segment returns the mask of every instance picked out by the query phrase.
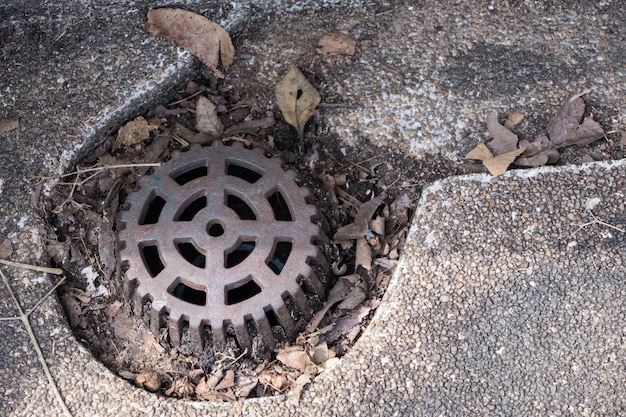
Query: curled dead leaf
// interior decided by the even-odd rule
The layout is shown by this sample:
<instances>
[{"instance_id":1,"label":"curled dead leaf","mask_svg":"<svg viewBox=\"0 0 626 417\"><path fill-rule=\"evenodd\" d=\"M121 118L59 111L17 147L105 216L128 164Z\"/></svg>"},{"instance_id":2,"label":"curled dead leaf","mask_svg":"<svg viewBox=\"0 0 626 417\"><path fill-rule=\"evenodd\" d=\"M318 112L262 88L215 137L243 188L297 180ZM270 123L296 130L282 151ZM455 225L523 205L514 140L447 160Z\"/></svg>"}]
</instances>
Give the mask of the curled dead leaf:
<instances>
[{"instance_id":1,"label":"curled dead leaf","mask_svg":"<svg viewBox=\"0 0 626 417\"><path fill-rule=\"evenodd\" d=\"M521 122L524 118L525 117L522 113L518 112L513 112L515 113L510 114L504 124L505 128L510 129Z\"/></svg>"},{"instance_id":2,"label":"curled dead leaf","mask_svg":"<svg viewBox=\"0 0 626 417\"><path fill-rule=\"evenodd\" d=\"M138 374L135 378L135 381L138 386L147 390L151 392L156 392L160 388L161 384L161 380L159 374L153 371L149 371Z\"/></svg>"},{"instance_id":3,"label":"curled dead leaf","mask_svg":"<svg viewBox=\"0 0 626 417\"><path fill-rule=\"evenodd\" d=\"M275 87L275 93L278 105L286 121L296 129L301 140L303 139L305 126L308 121L313 115L317 106L321 100L321 96L297 67L292 66L285 76Z\"/></svg>"},{"instance_id":4,"label":"curled dead leaf","mask_svg":"<svg viewBox=\"0 0 626 417\"><path fill-rule=\"evenodd\" d=\"M294 384L292 394L289 398L290 403L295 406L299 405L301 393L306 385L311 382L311 378L307 374L303 374L298 377Z\"/></svg>"},{"instance_id":5,"label":"curled dead leaf","mask_svg":"<svg viewBox=\"0 0 626 417\"><path fill-rule=\"evenodd\" d=\"M517 149L518 139L517 135L516 135L498 122L497 112L489 112L487 115L487 128L493 140L487 143L487 147L492 151L495 156L507 153Z\"/></svg>"},{"instance_id":6,"label":"curled dead leaf","mask_svg":"<svg viewBox=\"0 0 626 417\"><path fill-rule=\"evenodd\" d=\"M150 124L146 119L140 116L128 122L119 129L117 137L112 149L116 150L123 146L132 146L142 142L145 140L149 139L151 131L158 129L158 125Z\"/></svg>"},{"instance_id":7,"label":"curled dead leaf","mask_svg":"<svg viewBox=\"0 0 626 417\"><path fill-rule=\"evenodd\" d=\"M287 348L280 351L277 355L277 359L282 363L303 373L312 366L315 366L307 354L302 347L298 346L294 346L291 348Z\"/></svg>"},{"instance_id":8,"label":"curled dead leaf","mask_svg":"<svg viewBox=\"0 0 626 417\"><path fill-rule=\"evenodd\" d=\"M196 104L196 121L197 131L208 134L214 138L218 138L224 131L224 127L217 113L217 107L207 98L203 96L200 96Z\"/></svg>"},{"instance_id":9,"label":"curled dead leaf","mask_svg":"<svg viewBox=\"0 0 626 417\"><path fill-rule=\"evenodd\" d=\"M495 158L483 160L483 164L489 171L493 176L497 176L503 174L513 162L520 154L524 152L525 148L520 148L497 156L493 157Z\"/></svg>"},{"instance_id":10,"label":"curled dead leaf","mask_svg":"<svg viewBox=\"0 0 626 417\"><path fill-rule=\"evenodd\" d=\"M234 59L234 48L229 35L221 26L198 14L186 10L173 8L160 8L148 11L145 30L151 34L163 37L176 43L198 58L220 78L224 77L223 73L217 69L220 61L226 71Z\"/></svg>"},{"instance_id":11,"label":"curled dead leaf","mask_svg":"<svg viewBox=\"0 0 626 417\"><path fill-rule=\"evenodd\" d=\"M356 41L344 33L338 32L332 32L324 35L319 39L318 44L320 47L316 52L327 55L354 55L356 46Z\"/></svg>"}]
</instances>

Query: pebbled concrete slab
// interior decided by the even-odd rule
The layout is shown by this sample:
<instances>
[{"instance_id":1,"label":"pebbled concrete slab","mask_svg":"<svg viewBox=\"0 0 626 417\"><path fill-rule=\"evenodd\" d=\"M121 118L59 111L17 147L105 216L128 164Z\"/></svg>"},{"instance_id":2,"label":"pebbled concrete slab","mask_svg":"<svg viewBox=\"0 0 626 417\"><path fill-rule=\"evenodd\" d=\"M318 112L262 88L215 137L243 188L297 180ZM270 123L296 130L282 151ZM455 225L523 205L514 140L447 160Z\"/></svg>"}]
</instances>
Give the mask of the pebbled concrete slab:
<instances>
[{"instance_id":1,"label":"pebbled concrete slab","mask_svg":"<svg viewBox=\"0 0 626 417\"><path fill-rule=\"evenodd\" d=\"M111 374L71 337L55 298L48 298L31 316L31 322L53 376L73 416L148 415L476 415L619 415L626 412L624 396L625 233L597 222L578 230L579 224L593 221L589 210L602 221L626 229L624 161L522 171L494 179L481 175L442 179L424 192L401 264L371 326L353 350L335 368L318 377L305 391L299 408L290 404L287 396L229 404L197 403L158 398L135 388ZM364 5L355 1L346 9L328 2L301 3L297 7L276 2L249 1L230 6L216 3L174 2L213 18L240 35L239 81L271 90L290 62L314 66L325 97L337 96L336 106L322 109L327 131L349 144L394 147L424 158L436 153L455 159L484 137L483 113L487 109L527 111L529 130L544 126L567 93L596 85L590 99L606 130L623 130L626 64L620 49L626 39L625 13L617 2L523 1L507 7L507 3L475 0L430 4L394 2ZM0 117L20 117L20 129L0 137L0 240L11 239L15 261L39 263L46 240L41 218L31 203L34 176L59 173L98 144L99 137L161 98L198 70L193 58L164 41L150 37L142 29L145 12L161 3L135 2L132 7L118 1L101 8L82 2L65 1L52 4L21 2L0 5L3 50L0 59ZM20 322L1 321L0 336L0 412L8 416L62 415ZM318 59L313 51L318 34L337 29L348 31L360 41L358 54L351 60ZM33 307L52 285L45 274L1 267L25 308ZM5 288L0 290L0 314L14 313ZM306 32L299 31L303 20L311 24Z\"/></svg>"}]
</instances>

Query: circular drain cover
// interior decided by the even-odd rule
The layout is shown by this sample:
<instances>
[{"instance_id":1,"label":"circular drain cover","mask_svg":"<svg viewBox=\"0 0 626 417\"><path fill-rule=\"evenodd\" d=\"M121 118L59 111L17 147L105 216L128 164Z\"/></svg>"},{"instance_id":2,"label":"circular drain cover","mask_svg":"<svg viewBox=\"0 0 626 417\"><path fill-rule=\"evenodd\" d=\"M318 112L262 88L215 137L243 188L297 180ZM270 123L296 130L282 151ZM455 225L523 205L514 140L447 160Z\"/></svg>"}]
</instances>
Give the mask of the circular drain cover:
<instances>
[{"instance_id":1,"label":"circular drain cover","mask_svg":"<svg viewBox=\"0 0 626 417\"><path fill-rule=\"evenodd\" d=\"M318 249L312 242L321 232L312 221L318 215L315 207L305 202L309 192L295 183L295 172L282 170L280 159L266 157L260 149L249 150L238 144L227 146L217 142L207 147L194 146L188 152L175 152L170 160L139 181L140 189L128 196L129 210L121 213L121 259L128 262L126 281L134 296L136 312L139 306L144 317L148 316L151 330L159 337L166 328L172 347L188 342L196 349L202 349L210 336L216 348L224 345L226 328L232 325L237 341L242 348L251 346L251 336L260 335L268 346L274 346L272 326L281 326L288 337L294 337L300 329L293 317L302 316L309 318L312 312L302 287L324 298L323 287L310 265L325 262Z\"/></svg>"}]
</instances>

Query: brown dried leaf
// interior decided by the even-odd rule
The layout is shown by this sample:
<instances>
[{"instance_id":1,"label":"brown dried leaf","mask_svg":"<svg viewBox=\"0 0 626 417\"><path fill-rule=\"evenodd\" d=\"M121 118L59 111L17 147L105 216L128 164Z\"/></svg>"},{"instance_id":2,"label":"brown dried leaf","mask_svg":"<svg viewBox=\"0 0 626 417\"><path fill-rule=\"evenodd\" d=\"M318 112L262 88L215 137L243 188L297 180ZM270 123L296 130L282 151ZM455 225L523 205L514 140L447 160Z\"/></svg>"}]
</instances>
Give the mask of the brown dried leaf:
<instances>
[{"instance_id":1,"label":"brown dried leaf","mask_svg":"<svg viewBox=\"0 0 626 417\"><path fill-rule=\"evenodd\" d=\"M148 11L145 30L152 34L163 37L175 42L198 58L220 78L224 77L223 73L216 68L221 60L222 67L227 70L234 58L234 49L229 34L219 25L198 14L183 9L167 8L161 8Z\"/></svg>"},{"instance_id":2,"label":"brown dried leaf","mask_svg":"<svg viewBox=\"0 0 626 417\"><path fill-rule=\"evenodd\" d=\"M523 114L519 112L515 112L511 114L510 114L504 124L504 128L510 129L521 122L524 118Z\"/></svg>"},{"instance_id":3,"label":"brown dried leaf","mask_svg":"<svg viewBox=\"0 0 626 417\"><path fill-rule=\"evenodd\" d=\"M555 117L548 126L550 140L559 147L571 145L584 146L604 136L604 132L600 125L589 116L579 125L585 109L585 104L581 96L588 92L586 91L581 94L574 94L570 95Z\"/></svg>"},{"instance_id":4,"label":"brown dried leaf","mask_svg":"<svg viewBox=\"0 0 626 417\"><path fill-rule=\"evenodd\" d=\"M270 387L279 392L286 388L289 383L288 378L284 374L269 370L264 370L259 376L258 382L262 384Z\"/></svg>"},{"instance_id":5,"label":"brown dried leaf","mask_svg":"<svg viewBox=\"0 0 626 417\"><path fill-rule=\"evenodd\" d=\"M4 134L5 133L18 128L19 126L19 120L17 119L0 119L0 135Z\"/></svg>"},{"instance_id":6,"label":"brown dried leaf","mask_svg":"<svg viewBox=\"0 0 626 417\"><path fill-rule=\"evenodd\" d=\"M319 39L318 44L320 47L317 51L322 54L329 55L354 55L356 45L356 41L350 37L340 32L332 32L324 35Z\"/></svg>"},{"instance_id":7,"label":"brown dried leaf","mask_svg":"<svg viewBox=\"0 0 626 417\"><path fill-rule=\"evenodd\" d=\"M556 163L560 157L559 151L552 149L527 157L521 157L516 159L514 163L519 166L528 167L532 167L543 166L543 165Z\"/></svg>"},{"instance_id":8,"label":"brown dried leaf","mask_svg":"<svg viewBox=\"0 0 626 417\"><path fill-rule=\"evenodd\" d=\"M301 372L305 372L309 366L315 366L307 354L302 347L298 346L293 346L293 347L284 349L277 354L277 358L280 362L297 370Z\"/></svg>"},{"instance_id":9,"label":"brown dried leaf","mask_svg":"<svg viewBox=\"0 0 626 417\"><path fill-rule=\"evenodd\" d=\"M131 146L142 142L150 137L150 131L158 129L158 127L150 124L141 116L140 116L128 122L119 129L117 137L112 149L114 151L123 146Z\"/></svg>"},{"instance_id":10,"label":"brown dried leaf","mask_svg":"<svg viewBox=\"0 0 626 417\"><path fill-rule=\"evenodd\" d=\"M234 386L235 384L235 375L234 370L230 369L228 370L227 370L223 378L215 388L215 390L218 390L230 388Z\"/></svg>"},{"instance_id":11,"label":"brown dried leaf","mask_svg":"<svg viewBox=\"0 0 626 417\"><path fill-rule=\"evenodd\" d=\"M466 153L465 159L474 159L483 161L485 160L492 159L494 156L487 146L483 143L481 143L478 145L467 154Z\"/></svg>"},{"instance_id":12,"label":"brown dried leaf","mask_svg":"<svg viewBox=\"0 0 626 417\"><path fill-rule=\"evenodd\" d=\"M275 87L275 92L277 104L281 111L285 120L297 130L301 141L304 136L304 129L307 122L313 115L317 106L321 100L321 96L297 67L292 66L287 74Z\"/></svg>"},{"instance_id":13,"label":"brown dried leaf","mask_svg":"<svg viewBox=\"0 0 626 417\"><path fill-rule=\"evenodd\" d=\"M489 171L493 176L497 176L503 174L513 162L520 154L524 152L525 148L520 148L495 157L490 159L483 160L483 164Z\"/></svg>"},{"instance_id":14,"label":"brown dried leaf","mask_svg":"<svg viewBox=\"0 0 626 417\"><path fill-rule=\"evenodd\" d=\"M525 147L526 149L522 155L525 157L530 156L552 149L556 147L548 138L545 134L540 134L535 138L533 142L529 142L528 140L524 140L520 141L519 146L521 147Z\"/></svg>"},{"instance_id":15,"label":"brown dried leaf","mask_svg":"<svg viewBox=\"0 0 626 417\"><path fill-rule=\"evenodd\" d=\"M0 245L0 259L7 259L12 255L13 251L11 241L7 240L4 240Z\"/></svg>"},{"instance_id":16,"label":"brown dried leaf","mask_svg":"<svg viewBox=\"0 0 626 417\"><path fill-rule=\"evenodd\" d=\"M198 131L209 135L214 138L218 138L224 132L224 126L218 116L216 106L207 98L203 96L200 96L196 104L196 126Z\"/></svg>"},{"instance_id":17,"label":"brown dried leaf","mask_svg":"<svg viewBox=\"0 0 626 417\"><path fill-rule=\"evenodd\" d=\"M501 125L498 121L497 113L493 112L489 112L487 115L487 128L490 134L493 138L493 140L487 143L487 146L492 152L496 156L504 154L513 151L517 149L518 137L505 127Z\"/></svg>"},{"instance_id":18,"label":"brown dried leaf","mask_svg":"<svg viewBox=\"0 0 626 417\"><path fill-rule=\"evenodd\" d=\"M304 374L298 377L294 384L292 394L289 398L290 403L295 406L299 406L300 397L303 390L306 385L311 382L311 378L308 375Z\"/></svg>"},{"instance_id":19,"label":"brown dried leaf","mask_svg":"<svg viewBox=\"0 0 626 417\"><path fill-rule=\"evenodd\" d=\"M161 384L161 380L159 374L153 371L149 371L138 374L135 378L135 381L138 386L147 390L151 392L156 392L160 388Z\"/></svg>"}]
</instances>

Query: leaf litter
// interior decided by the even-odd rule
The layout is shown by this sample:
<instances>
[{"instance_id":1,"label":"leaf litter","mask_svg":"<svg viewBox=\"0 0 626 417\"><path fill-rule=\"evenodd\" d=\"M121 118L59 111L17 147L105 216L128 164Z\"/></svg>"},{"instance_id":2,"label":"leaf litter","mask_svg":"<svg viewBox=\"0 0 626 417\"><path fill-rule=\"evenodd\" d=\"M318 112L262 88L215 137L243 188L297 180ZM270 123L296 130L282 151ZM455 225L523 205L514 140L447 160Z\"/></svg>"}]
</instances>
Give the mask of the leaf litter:
<instances>
[{"instance_id":1,"label":"leaf litter","mask_svg":"<svg viewBox=\"0 0 626 417\"><path fill-rule=\"evenodd\" d=\"M480 160L490 173L495 176L505 173L511 164L523 167L532 167L557 163L560 157L559 149L573 145L584 147L604 137L605 132L598 122L594 120L591 114L583 118L585 111L585 104L581 96L588 94L591 90L586 90L581 93L569 95L557 114L547 126L547 133L541 133L533 141L523 140L518 142L518 136L510 130L523 119L523 115L517 112L513 113L502 126L499 122L497 114L492 111L487 113L487 128L492 140L486 144L479 144L467 154L464 158Z\"/></svg>"}]
</instances>

